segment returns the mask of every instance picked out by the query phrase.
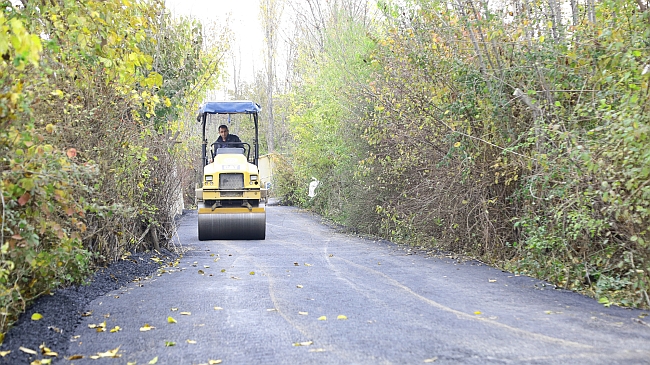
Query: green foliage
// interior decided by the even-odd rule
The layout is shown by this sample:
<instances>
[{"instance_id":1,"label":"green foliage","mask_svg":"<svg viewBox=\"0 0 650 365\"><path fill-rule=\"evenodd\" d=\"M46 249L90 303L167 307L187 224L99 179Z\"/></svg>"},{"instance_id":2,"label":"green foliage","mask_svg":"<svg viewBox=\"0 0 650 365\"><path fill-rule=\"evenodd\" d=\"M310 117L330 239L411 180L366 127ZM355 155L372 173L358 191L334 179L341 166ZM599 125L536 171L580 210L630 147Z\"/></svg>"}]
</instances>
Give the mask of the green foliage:
<instances>
[{"instance_id":1,"label":"green foliage","mask_svg":"<svg viewBox=\"0 0 650 365\"><path fill-rule=\"evenodd\" d=\"M94 264L117 259L126 251L159 248L173 232L174 200L188 182L189 148L176 144L181 133L189 133L183 121L189 108L194 112L195 102L214 82L212 75L219 73L222 44L205 47L200 25L190 20L181 21L169 20L163 2L85 1L65 1L40 3L26 2L24 9L5 6L0 14L0 119L0 160L2 211L0 278L1 333L5 332L10 324L31 300L59 286L81 282L91 271ZM173 66L177 71L163 74L162 68ZM178 68L179 62L189 64L190 69ZM159 41L165 48L165 53L156 48Z\"/></svg>"},{"instance_id":2,"label":"green foliage","mask_svg":"<svg viewBox=\"0 0 650 365\"><path fill-rule=\"evenodd\" d=\"M15 314L25 309L25 305L31 300L58 286L79 282L89 274L90 253L83 248L81 238L86 229L84 218L86 210L91 208L86 199L91 191L85 185L98 175L92 166L77 163L72 150L66 153L39 141L43 137L29 124L19 131L14 128L0 132L0 143L4 148L3 170L0 185L3 200L2 241L2 259L0 269L0 307L5 314L0 324L4 328L9 320L14 319Z\"/></svg>"},{"instance_id":3,"label":"green foliage","mask_svg":"<svg viewBox=\"0 0 650 365\"><path fill-rule=\"evenodd\" d=\"M556 17L553 1L535 8L511 8L444 1L381 2L382 27L364 29L373 45L359 48L340 59L337 47L323 48L317 58L308 53L316 68L302 66L304 83L294 89L289 111L295 143L293 165L299 186L306 186L310 174L323 181L318 198L306 203L361 230L411 244L426 245L476 255L514 271L524 272L594 296L604 303L650 307L650 235L650 151L647 147L650 122L647 116L650 68L644 55L650 30L649 14L631 2L604 1L578 8L572 20ZM326 40L346 44L340 20L332 20ZM342 137L341 129L355 142ZM364 62L350 62L357 56ZM353 219L360 214L368 220Z\"/></svg>"},{"instance_id":4,"label":"green foliage","mask_svg":"<svg viewBox=\"0 0 650 365\"><path fill-rule=\"evenodd\" d=\"M313 58L305 53L298 61L302 68L302 85L286 97L285 106L294 148L290 152L290 162L293 167L291 179L287 177L275 183L279 186L276 192L285 192L295 204L312 207L335 221L356 226L352 221L368 226L373 221L368 214L350 214L354 210L362 210L373 215L373 202L364 201L365 196L353 194L359 189L360 178L355 175L357 156L365 146L365 142L359 138L359 127L351 106L353 101L348 94L340 92L349 88L351 84L356 85L365 82L364 55L373 44L367 39L358 35L364 32L362 25L351 19L340 24L334 24L326 35L324 46L327 52L320 57ZM307 196L307 187L314 177L321 182L314 200ZM343 8L332 10L343 19L348 19ZM304 43L303 50L307 52L312 45Z\"/></svg>"}]
</instances>

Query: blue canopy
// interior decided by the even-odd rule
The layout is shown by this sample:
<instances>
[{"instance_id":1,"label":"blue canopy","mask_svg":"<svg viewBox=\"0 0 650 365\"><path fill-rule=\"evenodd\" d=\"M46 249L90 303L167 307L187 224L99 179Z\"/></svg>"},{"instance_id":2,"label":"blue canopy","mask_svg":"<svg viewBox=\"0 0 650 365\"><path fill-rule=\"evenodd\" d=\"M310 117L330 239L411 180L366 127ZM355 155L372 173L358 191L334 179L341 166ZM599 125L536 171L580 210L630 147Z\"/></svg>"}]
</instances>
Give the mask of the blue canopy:
<instances>
[{"instance_id":1,"label":"blue canopy","mask_svg":"<svg viewBox=\"0 0 650 365\"><path fill-rule=\"evenodd\" d=\"M256 114L261 111L261 107L256 103L249 101L239 100L241 101L215 101L207 102L202 105L199 110L199 115L204 113L215 114Z\"/></svg>"}]
</instances>

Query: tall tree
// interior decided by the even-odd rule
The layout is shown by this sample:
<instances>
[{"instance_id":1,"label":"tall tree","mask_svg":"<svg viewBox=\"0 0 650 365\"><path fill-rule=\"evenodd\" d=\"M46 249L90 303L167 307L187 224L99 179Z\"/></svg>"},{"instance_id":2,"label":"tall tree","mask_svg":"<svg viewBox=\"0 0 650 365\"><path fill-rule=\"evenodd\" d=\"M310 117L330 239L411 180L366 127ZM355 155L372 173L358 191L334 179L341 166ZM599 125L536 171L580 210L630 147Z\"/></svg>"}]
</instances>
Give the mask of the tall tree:
<instances>
[{"instance_id":1,"label":"tall tree","mask_svg":"<svg viewBox=\"0 0 650 365\"><path fill-rule=\"evenodd\" d=\"M274 103L273 96L276 85L275 66L275 60L278 36L277 35L281 20L283 9L283 4L282 0L262 0L260 12L264 28L266 52L265 54L267 82L266 88L267 100L267 107L266 105L268 127L267 134L267 141L268 151L272 153L275 149L274 142Z\"/></svg>"}]
</instances>

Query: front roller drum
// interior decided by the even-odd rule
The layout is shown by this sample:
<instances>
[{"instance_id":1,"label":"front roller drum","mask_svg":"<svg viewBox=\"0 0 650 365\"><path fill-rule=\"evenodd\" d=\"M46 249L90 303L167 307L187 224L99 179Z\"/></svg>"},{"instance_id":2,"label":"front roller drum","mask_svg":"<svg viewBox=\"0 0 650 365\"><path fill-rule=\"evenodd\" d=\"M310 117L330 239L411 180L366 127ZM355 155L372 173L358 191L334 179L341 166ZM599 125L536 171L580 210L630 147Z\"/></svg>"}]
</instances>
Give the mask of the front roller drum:
<instances>
[{"instance_id":1,"label":"front roller drum","mask_svg":"<svg viewBox=\"0 0 650 365\"><path fill-rule=\"evenodd\" d=\"M234 208L218 208L213 211L202 213L199 208L198 223L198 237L200 241L209 240L265 240L265 232L266 214L265 209L256 208L254 211L250 212L245 209Z\"/></svg>"}]
</instances>

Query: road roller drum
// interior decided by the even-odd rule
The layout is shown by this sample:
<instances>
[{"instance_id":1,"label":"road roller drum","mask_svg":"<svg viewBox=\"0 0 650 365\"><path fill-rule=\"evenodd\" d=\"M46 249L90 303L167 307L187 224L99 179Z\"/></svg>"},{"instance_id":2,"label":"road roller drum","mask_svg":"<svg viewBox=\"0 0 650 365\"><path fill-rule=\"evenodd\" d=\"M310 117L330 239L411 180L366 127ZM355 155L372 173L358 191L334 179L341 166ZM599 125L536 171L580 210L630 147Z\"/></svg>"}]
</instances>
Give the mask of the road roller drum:
<instances>
[{"instance_id":1,"label":"road roller drum","mask_svg":"<svg viewBox=\"0 0 650 365\"><path fill-rule=\"evenodd\" d=\"M251 209L245 208L215 208L205 207L201 202L199 205L198 228L198 236L200 241L209 240L265 240L265 234L266 212L264 206L256 207Z\"/></svg>"}]
</instances>

